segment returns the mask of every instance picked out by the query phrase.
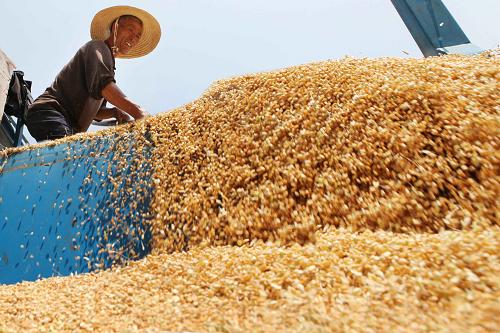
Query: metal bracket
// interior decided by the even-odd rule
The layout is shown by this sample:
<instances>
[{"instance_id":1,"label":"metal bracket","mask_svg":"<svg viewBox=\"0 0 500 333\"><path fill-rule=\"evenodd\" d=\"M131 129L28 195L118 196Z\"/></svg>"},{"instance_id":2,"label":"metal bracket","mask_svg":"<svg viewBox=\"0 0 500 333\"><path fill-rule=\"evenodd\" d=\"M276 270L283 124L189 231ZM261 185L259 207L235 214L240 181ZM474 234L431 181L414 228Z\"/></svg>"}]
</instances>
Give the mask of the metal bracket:
<instances>
[{"instance_id":1,"label":"metal bracket","mask_svg":"<svg viewBox=\"0 0 500 333\"><path fill-rule=\"evenodd\" d=\"M464 44L439 48L437 50L438 52L442 52L444 54L452 54L471 55L478 54L482 52L483 52L483 50L475 45L470 43L466 43L468 44Z\"/></svg>"}]
</instances>

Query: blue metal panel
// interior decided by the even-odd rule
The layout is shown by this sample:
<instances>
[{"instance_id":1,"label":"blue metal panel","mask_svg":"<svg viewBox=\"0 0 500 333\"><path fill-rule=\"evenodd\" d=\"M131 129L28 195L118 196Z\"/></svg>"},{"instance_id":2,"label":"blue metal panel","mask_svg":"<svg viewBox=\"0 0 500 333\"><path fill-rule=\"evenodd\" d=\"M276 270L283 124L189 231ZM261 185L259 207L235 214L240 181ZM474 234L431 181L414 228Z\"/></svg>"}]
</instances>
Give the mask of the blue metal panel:
<instances>
[{"instance_id":1,"label":"blue metal panel","mask_svg":"<svg viewBox=\"0 0 500 333\"><path fill-rule=\"evenodd\" d=\"M151 197L151 166L146 162L151 152L151 147L138 146L132 138L122 137L113 138L105 137L83 142L74 142L22 152L0 160L0 283L11 283L53 276L61 276L109 267L114 263L122 263L132 258L140 258L149 252L150 232L146 223ZM142 154L146 159L136 158L136 154Z\"/></svg>"},{"instance_id":2,"label":"blue metal panel","mask_svg":"<svg viewBox=\"0 0 500 333\"><path fill-rule=\"evenodd\" d=\"M391 0L396 9L425 57L443 54L446 47L467 44L471 43L465 34L441 0Z\"/></svg>"}]
</instances>

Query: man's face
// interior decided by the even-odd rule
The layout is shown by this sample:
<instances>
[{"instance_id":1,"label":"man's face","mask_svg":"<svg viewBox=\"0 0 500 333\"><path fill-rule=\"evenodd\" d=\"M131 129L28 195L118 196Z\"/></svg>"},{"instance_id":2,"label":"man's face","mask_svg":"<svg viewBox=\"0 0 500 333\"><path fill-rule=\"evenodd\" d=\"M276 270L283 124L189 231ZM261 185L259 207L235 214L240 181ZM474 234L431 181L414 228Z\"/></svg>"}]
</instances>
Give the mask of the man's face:
<instances>
[{"instance_id":1,"label":"man's face","mask_svg":"<svg viewBox=\"0 0 500 333\"><path fill-rule=\"evenodd\" d=\"M119 20L117 35L116 40L116 46L118 47L119 53L127 54L131 48L135 46L139 42L140 36L141 38L143 28L141 22L133 18L123 18Z\"/></svg>"}]
</instances>

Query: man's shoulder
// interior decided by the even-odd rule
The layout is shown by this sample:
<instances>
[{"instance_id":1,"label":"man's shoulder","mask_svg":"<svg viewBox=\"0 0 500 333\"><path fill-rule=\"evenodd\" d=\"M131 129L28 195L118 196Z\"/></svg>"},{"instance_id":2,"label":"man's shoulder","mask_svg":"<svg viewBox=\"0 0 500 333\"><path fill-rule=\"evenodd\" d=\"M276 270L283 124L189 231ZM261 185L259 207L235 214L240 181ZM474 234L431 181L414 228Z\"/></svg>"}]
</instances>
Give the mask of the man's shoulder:
<instances>
[{"instance_id":1,"label":"man's shoulder","mask_svg":"<svg viewBox=\"0 0 500 333\"><path fill-rule=\"evenodd\" d=\"M97 49L102 50L109 50L109 48L105 42L100 40L90 40L81 47L82 50L93 50Z\"/></svg>"},{"instance_id":2,"label":"man's shoulder","mask_svg":"<svg viewBox=\"0 0 500 333\"><path fill-rule=\"evenodd\" d=\"M112 52L110 48L104 41L98 40L91 40L82 46L79 51L80 55L84 57L93 57L97 55L99 59L108 59L106 60L114 62Z\"/></svg>"},{"instance_id":3,"label":"man's shoulder","mask_svg":"<svg viewBox=\"0 0 500 333\"><path fill-rule=\"evenodd\" d=\"M99 62L103 62L109 67L114 69L115 65L114 57L111 49L106 42L98 40L91 40L82 46L77 53L76 58L82 59L86 62L93 62L97 61Z\"/></svg>"}]
</instances>

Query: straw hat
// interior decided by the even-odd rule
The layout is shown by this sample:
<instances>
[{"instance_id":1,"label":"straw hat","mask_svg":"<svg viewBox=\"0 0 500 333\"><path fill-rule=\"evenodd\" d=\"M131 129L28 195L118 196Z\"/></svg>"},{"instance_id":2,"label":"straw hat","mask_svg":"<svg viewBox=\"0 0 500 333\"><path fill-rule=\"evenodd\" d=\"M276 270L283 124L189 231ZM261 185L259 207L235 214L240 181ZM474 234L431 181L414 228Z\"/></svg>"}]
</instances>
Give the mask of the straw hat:
<instances>
[{"instance_id":1,"label":"straw hat","mask_svg":"<svg viewBox=\"0 0 500 333\"><path fill-rule=\"evenodd\" d=\"M143 24L143 30L142 35L138 43L126 54L121 54L116 57L123 58L135 58L143 56L151 52L157 45L161 36L161 29L157 20L149 13L141 9L129 6L113 6L99 11L94 17L91 24L90 32L92 40L106 40L110 35L110 28L112 23L118 18L124 15L132 15L140 19Z\"/></svg>"}]
</instances>

